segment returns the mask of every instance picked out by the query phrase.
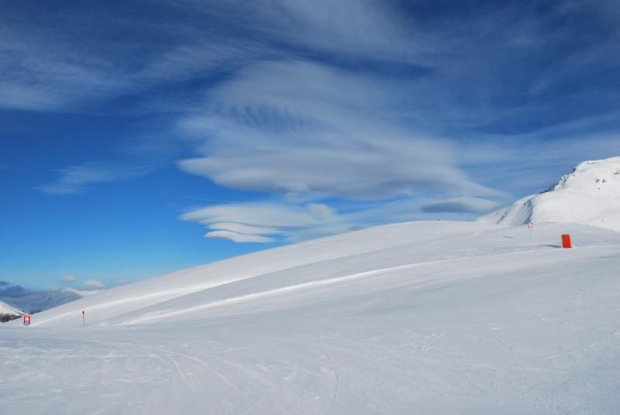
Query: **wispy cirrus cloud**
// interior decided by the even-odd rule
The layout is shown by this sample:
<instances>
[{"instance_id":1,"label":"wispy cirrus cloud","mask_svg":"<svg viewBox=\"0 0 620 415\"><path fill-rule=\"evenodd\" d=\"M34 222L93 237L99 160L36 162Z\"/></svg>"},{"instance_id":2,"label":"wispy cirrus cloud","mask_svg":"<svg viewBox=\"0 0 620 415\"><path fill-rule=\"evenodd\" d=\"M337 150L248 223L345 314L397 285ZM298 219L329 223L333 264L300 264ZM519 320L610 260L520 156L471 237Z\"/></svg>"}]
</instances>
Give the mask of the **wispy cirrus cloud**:
<instances>
[{"instance_id":1,"label":"wispy cirrus cloud","mask_svg":"<svg viewBox=\"0 0 620 415\"><path fill-rule=\"evenodd\" d=\"M322 0L311 5L301 0L258 1L254 2L217 0L206 3L193 0L159 2L143 1L140 13L124 14L113 8L95 4L45 9L46 13L33 13L28 5L7 7L1 18L0 55L7 81L1 85L13 99L2 100L2 105L36 109L72 109L123 94L138 94L146 89L174 85L223 73L228 75L253 63L273 60L310 59L320 62L331 61L365 70L396 73L393 64L403 64L397 72L405 80L418 65L438 75L418 86L417 106L400 109L415 114L428 109L422 115L442 120L481 122L481 118L515 115L526 106L530 108L558 103L546 92L555 90L567 81L577 82L599 71L610 72L619 62L608 53L618 49L617 6L612 2L559 2L544 9L514 1L493 5L488 4L448 5L425 1L409 4L371 0ZM584 18L596 21L586 38L574 30ZM610 82L610 76L602 76L596 82ZM432 100L419 99L432 96Z\"/></svg>"},{"instance_id":2,"label":"wispy cirrus cloud","mask_svg":"<svg viewBox=\"0 0 620 415\"><path fill-rule=\"evenodd\" d=\"M584 157L606 157L618 151L620 123L613 116L619 99L620 39L616 2L556 2L542 7L540 2L402 2L371 0L322 0L311 3L302 0L212 1L207 3L193 0L155 2L144 0L139 14L128 16L111 7L93 6L99 13L77 7L34 14L9 7L0 20L0 69L8 76L0 84L0 107L41 111L87 111L113 99L130 98L132 110L167 113L171 142L181 141L191 153L177 162L182 171L206 178L223 187L258 192L252 203L214 205L183 216L209 227L208 237L257 242L329 233L388 221L484 211L515 194L531 190ZM140 161L79 163L60 169L57 179L39 190L56 195L82 193L89 185L137 178L151 171ZM573 126L606 115L607 121L579 129ZM311 214L318 209L327 214L320 221ZM596 143L583 143L591 135Z\"/></svg>"},{"instance_id":3,"label":"wispy cirrus cloud","mask_svg":"<svg viewBox=\"0 0 620 415\"><path fill-rule=\"evenodd\" d=\"M85 192L88 186L97 183L108 183L128 180L143 176L151 172L154 166L146 165L130 165L115 163L93 163L95 162L67 167L59 170L57 181L36 188L42 192L51 195L66 195L77 194Z\"/></svg>"},{"instance_id":4,"label":"wispy cirrus cloud","mask_svg":"<svg viewBox=\"0 0 620 415\"><path fill-rule=\"evenodd\" d=\"M22 12L9 7L0 19L0 68L4 76L0 79L0 108L39 111L75 111L80 107L114 95L120 91L126 90L128 84L114 71L112 62L85 49L77 48L78 43L63 31L63 22L66 18L55 21L53 16L44 17L38 16L41 26L37 25L36 19L31 19Z\"/></svg>"}]
</instances>

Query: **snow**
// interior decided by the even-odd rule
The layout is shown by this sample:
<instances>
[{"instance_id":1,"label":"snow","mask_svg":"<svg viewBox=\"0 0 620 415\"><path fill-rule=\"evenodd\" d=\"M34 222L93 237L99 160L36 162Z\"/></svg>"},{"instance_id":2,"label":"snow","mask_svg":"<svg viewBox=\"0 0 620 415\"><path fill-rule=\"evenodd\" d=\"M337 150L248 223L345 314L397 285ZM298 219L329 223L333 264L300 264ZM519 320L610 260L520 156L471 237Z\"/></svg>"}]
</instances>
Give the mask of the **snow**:
<instances>
[{"instance_id":1,"label":"snow","mask_svg":"<svg viewBox=\"0 0 620 415\"><path fill-rule=\"evenodd\" d=\"M100 292L101 290L96 289L92 290L80 290L73 287L67 287L60 290L63 292L74 294L80 297L84 297L94 295Z\"/></svg>"},{"instance_id":2,"label":"snow","mask_svg":"<svg viewBox=\"0 0 620 415\"><path fill-rule=\"evenodd\" d=\"M19 316L23 314L23 313L18 310L14 307L13 307L2 301L0 301L0 315L8 315Z\"/></svg>"},{"instance_id":3,"label":"snow","mask_svg":"<svg viewBox=\"0 0 620 415\"><path fill-rule=\"evenodd\" d=\"M481 221L513 226L529 223L556 222L568 222L585 224L620 231L620 156L603 160L589 161L579 164L571 174L563 176L556 185L546 192L536 195L526 197L518 201L511 206L490 214L480 219Z\"/></svg>"},{"instance_id":4,"label":"snow","mask_svg":"<svg viewBox=\"0 0 620 415\"><path fill-rule=\"evenodd\" d=\"M501 227L494 224L438 221L388 225L257 253L110 289L34 316L30 328L11 323L0 326L0 351L3 355L0 402L3 414L37 414L447 414L489 415L504 414L616 414L620 403L620 273L620 232L572 223L540 223L531 232L525 227ZM576 248L564 250L559 248L562 233L570 233ZM89 325L82 329L82 309Z\"/></svg>"}]
</instances>

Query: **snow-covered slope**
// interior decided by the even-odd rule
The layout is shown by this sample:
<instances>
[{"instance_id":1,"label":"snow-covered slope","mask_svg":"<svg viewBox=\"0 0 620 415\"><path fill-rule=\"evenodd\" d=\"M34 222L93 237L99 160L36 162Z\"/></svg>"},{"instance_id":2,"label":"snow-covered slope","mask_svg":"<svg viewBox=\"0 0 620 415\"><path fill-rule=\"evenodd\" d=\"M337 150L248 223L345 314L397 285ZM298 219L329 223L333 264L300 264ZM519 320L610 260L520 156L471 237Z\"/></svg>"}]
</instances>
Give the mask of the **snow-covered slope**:
<instances>
[{"instance_id":1,"label":"snow-covered slope","mask_svg":"<svg viewBox=\"0 0 620 415\"><path fill-rule=\"evenodd\" d=\"M23 314L23 313L16 309L16 308L9 305L2 301L0 301L0 315L4 315L19 316Z\"/></svg>"},{"instance_id":2,"label":"snow-covered slope","mask_svg":"<svg viewBox=\"0 0 620 415\"><path fill-rule=\"evenodd\" d=\"M3 413L24 415L45 414L289 414L388 414L541 415L580 414L615 415L620 405L620 272L620 233L576 224L541 224L534 229L501 227L483 223L426 222L389 225L258 253L187 270L109 290L33 316L33 327L9 323L0 327L0 349L3 353L0 404ZM577 249L559 250L560 234L570 232ZM82 310L88 326L82 329Z\"/></svg>"},{"instance_id":3,"label":"snow-covered slope","mask_svg":"<svg viewBox=\"0 0 620 415\"><path fill-rule=\"evenodd\" d=\"M577 166L571 174L563 176L558 183L546 192L536 195L526 197L518 201L511 206L482 217L480 221L513 226L525 224L532 222L536 223L549 222L566 222L586 224L620 231L620 156L603 160L583 162Z\"/></svg>"}]
</instances>

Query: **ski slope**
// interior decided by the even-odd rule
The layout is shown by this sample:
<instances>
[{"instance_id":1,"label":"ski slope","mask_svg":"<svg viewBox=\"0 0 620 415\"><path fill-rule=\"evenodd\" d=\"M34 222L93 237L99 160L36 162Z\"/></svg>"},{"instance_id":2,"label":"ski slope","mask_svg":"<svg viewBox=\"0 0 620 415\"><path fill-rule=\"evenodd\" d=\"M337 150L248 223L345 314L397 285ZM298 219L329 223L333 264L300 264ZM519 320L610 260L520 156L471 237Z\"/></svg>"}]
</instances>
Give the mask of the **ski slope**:
<instances>
[{"instance_id":1,"label":"ski slope","mask_svg":"<svg viewBox=\"0 0 620 415\"><path fill-rule=\"evenodd\" d=\"M393 414L550 415L580 414L615 415L620 407L620 233L584 225L553 223L537 225L531 232L525 227L503 227L490 224L440 221L388 225L235 258L111 289L33 316L32 326L25 328L14 322L0 326L0 350L2 356L0 407L6 415L52 414ZM559 249L561 233L571 233L575 249ZM88 325L82 329L82 309Z\"/></svg>"}]
</instances>

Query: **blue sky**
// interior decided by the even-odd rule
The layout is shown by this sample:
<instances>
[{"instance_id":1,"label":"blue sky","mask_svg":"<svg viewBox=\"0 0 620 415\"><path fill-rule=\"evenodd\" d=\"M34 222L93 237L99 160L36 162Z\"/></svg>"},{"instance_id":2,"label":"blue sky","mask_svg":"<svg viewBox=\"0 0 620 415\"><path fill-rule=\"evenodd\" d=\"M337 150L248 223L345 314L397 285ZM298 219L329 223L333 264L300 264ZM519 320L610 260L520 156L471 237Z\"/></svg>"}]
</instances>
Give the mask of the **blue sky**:
<instances>
[{"instance_id":1,"label":"blue sky","mask_svg":"<svg viewBox=\"0 0 620 415\"><path fill-rule=\"evenodd\" d=\"M73 285L111 285L274 246L383 223L411 220L471 219L526 195L546 188L581 161L620 155L620 7L615 0L548 1L258 0L250 2L233 0L22 1L3 1L0 19L0 280L35 288L54 287L74 278Z\"/></svg>"}]
</instances>

